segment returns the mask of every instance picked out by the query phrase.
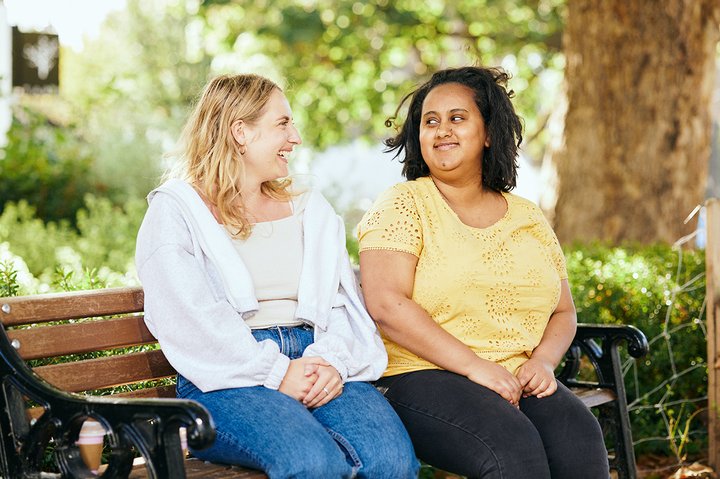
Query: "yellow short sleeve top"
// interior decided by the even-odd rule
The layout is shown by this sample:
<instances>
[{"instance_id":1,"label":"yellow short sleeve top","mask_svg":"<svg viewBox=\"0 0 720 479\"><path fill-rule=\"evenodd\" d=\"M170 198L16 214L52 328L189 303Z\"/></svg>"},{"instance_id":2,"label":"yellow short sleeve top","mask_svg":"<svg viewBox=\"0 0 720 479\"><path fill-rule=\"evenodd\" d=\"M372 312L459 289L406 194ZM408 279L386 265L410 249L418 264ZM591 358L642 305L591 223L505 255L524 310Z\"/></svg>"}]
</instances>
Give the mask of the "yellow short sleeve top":
<instances>
[{"instance_id":1,"label":"yellow short sleeve top","mask_svg":"<svg viewBox=\"0 0 720 479\"><path fill-rule=\"evenodd\" d=\"M561 280L567 278L565 260L556 236L539 208L530 201L509 193L502 193L509 207L504 217L488 228L476 228L465 225L447 204L430 178L425 177L395 185L382 194L357 226L361 252L376 249L406 252L418 257L412 298L442 327L469 346L482 358L496 362L513 372L526 361L541 339L549 318L559 302ZM424 369L436 369L435 365L417 356L384 337L389 359L386 376Z\"/></svg>"}]
</instances>

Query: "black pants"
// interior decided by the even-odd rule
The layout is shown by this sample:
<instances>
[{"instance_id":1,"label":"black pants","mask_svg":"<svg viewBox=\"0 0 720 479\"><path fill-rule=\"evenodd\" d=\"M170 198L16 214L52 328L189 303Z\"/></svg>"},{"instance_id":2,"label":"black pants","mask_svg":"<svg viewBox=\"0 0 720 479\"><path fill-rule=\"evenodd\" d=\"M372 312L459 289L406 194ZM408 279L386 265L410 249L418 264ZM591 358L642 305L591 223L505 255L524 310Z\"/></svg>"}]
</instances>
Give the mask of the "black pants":
<instances>
[{"instance_id":1,"label":"black pants","mask_svg":"<svg viewBox=\"0 0 720 479\"><path fill-rule=\"evenodd\" d=\"M586 406L561 384L553 395L540 399L531 396L520 400L520 411L493 391L457 374L442 370L424 370L379 379L376 384L384 393L408 430L418 457L435 467L471 478L502 479L609 479L607 452L598 422Z\"/></svg>"}]
</instances>

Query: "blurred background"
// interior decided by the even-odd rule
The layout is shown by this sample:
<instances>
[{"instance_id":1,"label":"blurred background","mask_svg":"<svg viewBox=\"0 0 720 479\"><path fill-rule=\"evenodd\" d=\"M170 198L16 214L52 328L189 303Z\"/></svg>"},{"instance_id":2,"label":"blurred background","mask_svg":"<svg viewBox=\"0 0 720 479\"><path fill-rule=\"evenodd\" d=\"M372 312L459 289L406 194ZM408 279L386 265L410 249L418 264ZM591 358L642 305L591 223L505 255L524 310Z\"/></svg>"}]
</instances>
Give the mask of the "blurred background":
<instances>
[{"instance_id":1,"label":"blurred background","mask_svg":"<svg viewBox=\"0 0 720 479\"><path fill-rule=\"evenodd\" d=\"M372 1L284 0L280 1L174 0L5 0L0 3L5 24L26 32L54 33L59 44L55 60L59 84L54 90L13 86L6 67L1 126L20 122L23 130L46 127L62 136L58 161L85 168L76 188L103 191L116 200L145 195L157 182L158 174L168 165L161 156L172 148L193 99L209 77L224 72L261 72L284 86L305 142L291 164L295 174L310 175L352 222L354 210L364 210L378 192L399 179L400 166L382 151L381 141L393 133L384 124L404 95L438 68L471 64L501 66L514 76L509 86L516 93L515 105L526 123L517 193L539 203L551 218L558 217L561 239L668 240L691 229L655 225L648 192L681 201L671 213L689 214L717 185L717 138L710 140L720 113L717 74L717 23L702 10L702 1L692 2L682 18L673 19L683 2L663 1L651 6L639 1L593 8L594 2L554 0ZM619 217L598 210L644 198L650 204L636 231L621 231ZM588 172L586 189L602 188L616 176L634 175L634 179L620 178L616 193L581 193L573 186L581 169ZM653 175L645 166L664 169L654 156L676 155L691 143L693 150L683 153L692 159ZM681 28L683 22L697 23L693 31L667 41L642 42ZM587 220L573 220L576 211L591 212L603 223L585 234ZM43 218L74 217L73 205L66 205L63 211L48 211ZM590 125L571 123L576 131L565 131L566 117L577 115ZM568 58L583 58L568 79ZM698 99L694 102L679 112L684 96ZM693 189L684 193L664 191L677 178L674 190ZM647 188L637 188L640 176L650 180ZM584 118L587 108L595 108L595 118ZM556 212L557 196L568 197ZM664 98L663 91L673 89L675 98ZM678 118L662 118L665 108ZM591 139L606 134L605 145ZM36 138L37 147L53 148ZM700 71L686 76L681 69ZM682 93L683 82L693 89ZM7 43L2 55L11 55ZM642 114L624 115L642 108Z\"/></svg>"},{"instance_id":2,"label":"blurred background","mask_svg":"<svg viewBox=\"0 0 720 479\"><path fill-rule=\"evenodd\" d=\"M636 324L651 338L653 354L643 364L627 363L629 398L633 412L633 433L646 477L666 477L667 468L707 457L707 393L704 201L720 195L720 3L715 0L425 0L234 0L0 0L0 296L137 283L133 261L135 235L145 209L144 196L158 183L187 114L204 83L216 73L263 73L284 87L304 142L291 159L291 170L301 181L319 186L347 221L349 251L355 252L354 227L377 195L400 178L401 165L383 150L382 141L394 132L384 124L407 93L438 69L471 64L502 67L510 73L515 107L525 121L517 193L541 205L565 248L578 313L583 321Z\"/></svg>"}]
</instances>

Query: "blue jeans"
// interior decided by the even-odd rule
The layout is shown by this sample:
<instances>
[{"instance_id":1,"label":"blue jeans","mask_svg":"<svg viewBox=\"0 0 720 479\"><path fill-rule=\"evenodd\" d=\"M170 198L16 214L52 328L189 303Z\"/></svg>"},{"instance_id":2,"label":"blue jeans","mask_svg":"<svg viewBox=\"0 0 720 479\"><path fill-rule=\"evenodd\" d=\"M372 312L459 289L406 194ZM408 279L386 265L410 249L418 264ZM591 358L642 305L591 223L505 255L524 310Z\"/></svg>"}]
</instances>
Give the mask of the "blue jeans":
<instances>
[{"instance_id":1,"label":"blue jeans","mask_svg":"<svg viewBox=\"0 0 720 479\"><path fill-rule=\"evenodd\" d=\"M356 477L379 478L416 478L419 467L410 439L397 415L379 392L367 382L347 382L341 395L324 406L310 410L294 399L278 391L259 386L212 391L204 393L182 376L178 375L177 396L198 401L209 410L216 424L217 436L215 443L209 449L192 451L193 455L207 461L241 465L262 470L271 478L345 478ZM272 340L279 345L282 353L293 359L299 358L306 347L313 342L313 331L305 327L286 328L278 327L252 331L257 341Z\"/></svg>"},{"instance_id":2,"label":"blue jeans","mask_svg":"<svg viewBox=\"0 0 720 479\"><path fill-rule=\"evenodd\" d=\"M586 406L563 385L558 383L558 390L550 396L540 399L534 396L520 399L520 409L514 407L495 392L464 377L445 370L423 370L382 378L376 382L401 418L407 428L419 457L428 463L441 469L471 478L496 479L608 479L609 475L607 453L598 421Z\"/></svg>"}]
</instances>

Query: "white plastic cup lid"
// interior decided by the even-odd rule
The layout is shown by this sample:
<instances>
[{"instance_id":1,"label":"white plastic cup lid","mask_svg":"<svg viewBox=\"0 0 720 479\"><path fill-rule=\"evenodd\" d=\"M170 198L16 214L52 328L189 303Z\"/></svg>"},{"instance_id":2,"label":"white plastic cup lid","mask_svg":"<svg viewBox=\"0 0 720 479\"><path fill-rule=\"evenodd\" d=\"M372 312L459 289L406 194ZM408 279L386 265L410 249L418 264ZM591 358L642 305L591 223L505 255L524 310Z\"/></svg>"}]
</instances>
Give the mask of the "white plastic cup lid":
<instances>
[{"instance_id":1,"label":"white plastic cup lid","mask_svg":"<svg viewBox=\"0 0 720 479\"><path fill-rule=\"evenodd\" d=\"M106 433L105 428L98 422L93 420L86 420L83 424L81 428L79 436L80 438L87 437L96 437L98 436L103 437Z\"/></svg>"},{"instance_id":2,"label":"white plastic cup lid","mask_svg":"<svg viewBox=\"0 0 720 479\"><path fill-rule=\"evenodd\" d=\"M77 440L75 444L80 445L85 445L102 444L104 439L104 436L96 435L92 436L87 436L81 437Z\"/></svg>"},{"instance_id":3,"label":"white plastic cup lid","mask_svg":"<svg viewBox=\"0 0 720 479\"><path fill-rule=\"evenodd\" d=\"M178 433L179 431L179 435L182 449L186 450L188 448L187 443L187 432L185 427L180 427Z\"/></svg>"}]
</instances>

